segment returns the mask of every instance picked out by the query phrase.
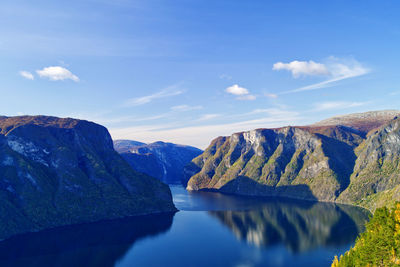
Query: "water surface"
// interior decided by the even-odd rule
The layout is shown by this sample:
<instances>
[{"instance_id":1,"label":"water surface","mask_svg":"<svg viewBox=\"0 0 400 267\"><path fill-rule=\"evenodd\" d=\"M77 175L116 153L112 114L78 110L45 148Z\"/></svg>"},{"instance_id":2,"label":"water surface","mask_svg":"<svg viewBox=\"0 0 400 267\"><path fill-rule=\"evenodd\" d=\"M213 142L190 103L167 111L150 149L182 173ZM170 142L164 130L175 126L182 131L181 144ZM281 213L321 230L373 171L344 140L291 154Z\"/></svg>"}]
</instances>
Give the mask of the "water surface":
<instances>
[{"instance_id":1,"label":"water surface","mask_svg":"<svg viewBox=\"0 0 400 267\"><path fill-rule=\"evenodd\" d=\"M368 213L356 207L326 203L317 203L292 200L285 200L237 197L217 193L203 192L189 193L180 186L171 186L176 206L180 209L179 213L148 216L59 228L30 234L22 235L0 242L0 266L220 266L329 266L334 255L341 254L354 244L355 239L368 217Z\"/></svg>"}]
</instances>

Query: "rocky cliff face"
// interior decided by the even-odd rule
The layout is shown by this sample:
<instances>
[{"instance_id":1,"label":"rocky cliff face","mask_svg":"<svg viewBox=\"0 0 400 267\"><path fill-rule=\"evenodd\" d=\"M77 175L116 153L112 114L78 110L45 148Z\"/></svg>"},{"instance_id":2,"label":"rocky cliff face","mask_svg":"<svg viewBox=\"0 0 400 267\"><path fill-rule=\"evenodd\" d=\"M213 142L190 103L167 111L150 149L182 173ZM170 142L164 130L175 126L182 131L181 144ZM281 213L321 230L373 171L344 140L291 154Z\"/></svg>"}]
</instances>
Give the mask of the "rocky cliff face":
<instances>
[{"instance_id":1,"label":"rocky cliff face","mask_svg":"<svg viewBox=\"0 0 400 267\"><path fill-rule=\"evenodd\" d=\"M183 180L183 169L192 159L200 155L202 152L201 150L193 147L161 142L157 142L149 144L145 144L134 141L126 140L117 140L113 142L115 150L121 154L122 156L136 171L141 172L156 178L168 184L177 184L184 183L186 186L187 180Z\"/></svg>"},{"instance_id":2,"label":"rocky cliff face","mask_svg":"<svg viewBox=\"0 0 400 267\"><path fill-rule=\"evenodd\" d=\"M348 188L341 194L338 200L344 202L348 202L360 204L368 207L372 209L385 205L393 200L400 200L400 119L397 118L379 129L370 133L368 137L360 146L356 148L357 158Z\"/></svg>"},{"instance_id":3,"label":"rocky cliff face","mask_svg":"<svg viewBox=\"0 0 400 267\"><path fill-rule=\"evenodd\" d=\"M190 177L187 188L191 190L211 189L234 194L266 196L278 196L310 200L335 201L346 203L358 204L374 209L376 204L380 205L387 199L389 195L400 199L400 172L398 163L400 148L400 140L399 119L392 120L393 111L371 112L364 114L355 114L340 117L344 125L329 125L325 123L301 127L287 127L276 129L260 129L247 132L237 133L229 137L222 137L215 139L203 154L193 160L185 169L185 174ZM355 125L351 126L351 119L355 119Z\"/></svg>"},{"instance_id":4,"label":"rocky cliff face","mask_svg":"<svg viewBox=\"0 0 400 267\"><path fill-rule=\"evenodd\" d=\"M2 204L0 208L0 239L19 233L35 231L58 226L103 220L144 214L175 211L170 191L168 187L157 180L134 171L113 148L112 140L106 128L90 122L72 119L64 119L42 116L24 116L22 117L0 117L0 200Z\"/></svg>"}]
</instances>

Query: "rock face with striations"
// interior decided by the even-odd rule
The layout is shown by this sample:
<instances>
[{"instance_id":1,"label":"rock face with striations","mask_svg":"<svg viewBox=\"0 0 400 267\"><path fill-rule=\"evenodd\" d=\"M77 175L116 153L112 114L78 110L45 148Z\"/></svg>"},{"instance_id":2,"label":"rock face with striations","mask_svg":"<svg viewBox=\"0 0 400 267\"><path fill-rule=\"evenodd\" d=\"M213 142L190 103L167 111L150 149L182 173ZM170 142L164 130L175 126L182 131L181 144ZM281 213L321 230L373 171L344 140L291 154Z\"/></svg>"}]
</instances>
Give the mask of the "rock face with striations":
<instances>
[{"instance_id":1,"label":"rock face with striations","mask_svg":"<svg viewBox=\"0 0 400 267\"><path fill-rule=\"evenodd\" d=\"M357 155L357 159L355 163L354 170L351 177L349 186L340 196L338 201L355 203L363 205L374 209L378 207L384 206L394 200L400 200L400 119L397 118L379 129L370 133L366 140L357 147L355 151Z\"/></svg>"},{"instance_id":2,"label":"rock face with striations","mask_svg":"<svg viewBox=\"0 0 400 267\"><path fill-rule=\"evenodd\" d=\"M157 180L134 171L113 148L113 144L107 129L102 126L87 121L41 116L23 116L19 117L0 117L0 199L2 203L0 207L0 239L19 233L30 232L65 225L96 221L145 214L175 211L170 191L168 187Z\"/></svg>"},{"instance_id":3,"label":"rock face with striations","mask_svg":"<svg viewBox=\"0 0 400 267\"><path fill-rule=\"evenodd\" d=\"M194 147L161 142L146 144L134 141L126 140L114 140L114 146L115 150L120 153L125 160L137 171L141 172L156 178L168 184L178 184L182 183L186 185L187 181L183 180L183 171L185 166L194 158L200 155L202 151Z\"/></svg>"},{"instance_id":4,"label":"rock face with striations","mask_svg":"<svg viewBox=\"0 0 400 267\"><path fill-rule=\"evenodd\" d=\"M310 126L294 127L286 127L275 129L259 129L247 132L236 133L229 137L220 137L214 140L204 153L195 159L185 168L185 172L190 178L187 188L191 190L200 190L204 189L244 195L271 196L277 196L309 200L332 201L361 205L371 209L384 204L388 198L400 199L400 170L398 165L400 156L400 119L393 119L400 111L376 111L332 118Z\"/></svg>"}]
</instances>

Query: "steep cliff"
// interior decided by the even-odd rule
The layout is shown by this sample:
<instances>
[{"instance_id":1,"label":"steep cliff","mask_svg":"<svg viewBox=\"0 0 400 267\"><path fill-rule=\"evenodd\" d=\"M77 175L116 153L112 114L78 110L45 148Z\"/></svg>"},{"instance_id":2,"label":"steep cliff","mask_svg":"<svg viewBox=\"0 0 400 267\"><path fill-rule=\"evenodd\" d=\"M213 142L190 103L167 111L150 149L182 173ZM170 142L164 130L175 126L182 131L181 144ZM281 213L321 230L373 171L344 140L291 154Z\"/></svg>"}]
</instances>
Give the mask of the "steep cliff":
<instances>
[{"instance_id":1,"label":"steep cliff","mask_svg":"<svg viewBox=\"0 0 400 267\"><path fill-rule=\"evenodd\" d=\"M128 140L114 140L114 146L115 150L120 153L125 160L131 165L134 170L141 172L156 178L168 184L178 184L182 183L186 185L187 181L183 179L183 171L185 166L194 158L200 155L202 151L194 147L175 144L171 143L157 142L146 144Z\"/></svg>"},{"instance_id":2,"label":"steep cliff","mask_svg":"<svg viewBox=\"0 0 400 267\"><path fill-rule=\"evenodd\" d=\"M379 207L389 196L397 198L400 194L400 174L398 162L400 149L399 119L392 120L396 111L383 111L348 115L333 118L314 125L297 127L286 127L275 129L260 129L234 134L229 137L220 137L214 140L203 154L193 160L185 169L185 174L190 177L187 189L192 190L200 190L204 189L244 195L277 196L311 200L334 201L345 203L359 204L369 208L375 209L375 202Z\"/></svg>"},{"instance_id":3,"label":"steep cliff","mask_svg":"<svg viewBox=\"0 0 400 267\"><path fill-rule=\"evenodd\" d=\"M87 121L41 116L23 116L21 117L0 117L0 199L2 203L0 207L0 239L19 233L28 232L65 225L144 214L175 211L170 191L168 187L157 180L134 171L113 148L113 144L107 129L101 126Z\"/></svg>"},{"instance_id":4,"label":"steep cliff","mask_svg":"<svg viewBox=\"0 0 400 267\"><path fill-rule=\"evenodd\" d=\"M357 159L355 163L354 170L351 176L350 184L338 199L338 201L356 203L367 207L371 209L387 205L396 200L400 200L400 119L397 118L379 129L371 133L365 141L360 146L356 148Z\"/></svg>"}]
</instances>

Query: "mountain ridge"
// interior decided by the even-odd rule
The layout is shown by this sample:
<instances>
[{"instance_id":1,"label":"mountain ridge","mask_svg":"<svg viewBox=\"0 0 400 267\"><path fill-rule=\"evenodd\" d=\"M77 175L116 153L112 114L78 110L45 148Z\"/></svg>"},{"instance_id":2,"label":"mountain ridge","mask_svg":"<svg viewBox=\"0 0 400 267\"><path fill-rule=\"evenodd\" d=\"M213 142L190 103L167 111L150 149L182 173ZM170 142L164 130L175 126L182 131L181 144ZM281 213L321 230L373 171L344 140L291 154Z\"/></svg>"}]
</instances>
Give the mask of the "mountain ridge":
<instances>
[{"instance_id":1,"label":"mountain ridge","mask_svg":"<svg viewBox=\"0 0 400 267\"><path fill-rule=\"evenodd\" d=\"M186 166L185 173L189 178L187 190L198 190L211 189L227 193L263 196L274 196L344 203L361 205L372 210L376 208L376 201L367 199L371 194L362 195L361 199L352 199L345 194L340 196L347 188L357 188L354 190L364 190L357 186L354 171L355 166L360 166L360 152L364 146L369 147L369 152L379 149L379 141L374 141L373 145L368 145L376 134L384 135L389 125L400 119L396 117L400 112L388 111L367 112L364 116L351 114L343 117L347 124L325 125L317 124L305 126L289 126L271 129L258 129L245 132L235 133L228 137L219 137L213 140L205 152ZM388 159L381 152L378 160L390 162L397 159L398 155ZM348 117L356 117L355 126L349 123ZM377 192L390 189L380 184ZM400 135L398 131L393 131L392 141ZM375 164L373 168L376 172L381 173L380 166ZM397 174L398 163L392 168ZM363 161L372 161L366 155ZM374 181L379 184L377 177ZM378 117L378 120L372 119Z\"/></svg>"},{"instance_id":2,"label":"mountain ridge","mask_svg":"<svg viewBox=\"0 0 400 267\"><path fill-rule=\"evenodd\" d=\"M146 174L156 178L168 184L179 184L181 183L186 184L183 178L183 172L184 166L188 164L191 160L201 154L202 150L194 147L166 142L159 141L147 144L135 141L127 140L114 140L114 148L131 166L135 170Z\"/></svg>"}]
</instances>

